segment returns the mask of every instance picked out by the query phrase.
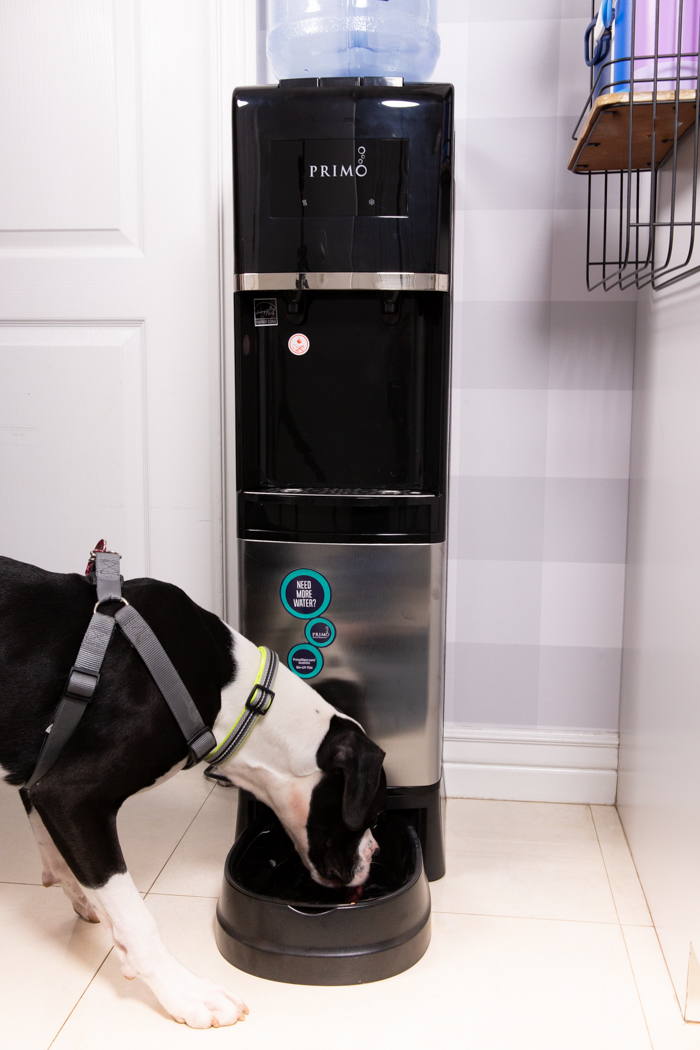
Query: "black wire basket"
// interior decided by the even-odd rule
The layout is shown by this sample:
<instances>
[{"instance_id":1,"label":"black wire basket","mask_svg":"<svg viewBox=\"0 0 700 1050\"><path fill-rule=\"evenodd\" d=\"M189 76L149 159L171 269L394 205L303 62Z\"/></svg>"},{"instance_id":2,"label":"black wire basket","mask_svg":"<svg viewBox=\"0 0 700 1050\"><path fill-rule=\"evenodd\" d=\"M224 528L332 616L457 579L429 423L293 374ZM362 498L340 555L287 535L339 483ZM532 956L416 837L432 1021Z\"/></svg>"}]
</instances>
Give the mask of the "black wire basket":
<instances>
[{"instance_id":1,"label":"black wire basket","mask_svg":"<svg viewBox=\"0 0 700 1050\"><path fill-rule=\"evenodd\" d=\"M675 283L700 270L700 258L694 258L697 216L697 182L700 111L698 104L698 55L700 51L700 1L690 0L618 0L614 9L611 0L601 0L597 15L592 1L592 20L586 35L586 61L591 67L591 89L572 137L575 143L568 170L588 176L587 281L588 290L652 286L655 290Z\"/></svg>"}]
</instances>

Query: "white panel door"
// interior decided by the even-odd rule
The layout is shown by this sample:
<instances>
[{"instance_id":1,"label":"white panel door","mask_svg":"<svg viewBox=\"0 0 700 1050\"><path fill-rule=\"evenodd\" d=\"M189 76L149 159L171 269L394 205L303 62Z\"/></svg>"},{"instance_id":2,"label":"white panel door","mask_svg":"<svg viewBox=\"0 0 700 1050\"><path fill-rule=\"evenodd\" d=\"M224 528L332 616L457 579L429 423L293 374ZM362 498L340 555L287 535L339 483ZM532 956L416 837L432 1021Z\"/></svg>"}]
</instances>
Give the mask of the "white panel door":
<instances>
[{"instance_id":1,"label":"white panel door","mask_svg":"<svg viewBox=\"0 0 700 1050\"><path fill-rule=\"evenodd\" d=\"M235 83L255 80L256 42L255 0L1 0L0 19L0 553L59 571L82 571L88 550L102 535L123 554L126 576L148 574L180 584L200 603L221 612L224 598L221 383L224 341L230 330L223 237L230 237L228 99Z\"/></svg>"},{"instance_id":2,"label":"white panel door","mask_svg":"<svg viewBox=\"0 0 700 1050\"><path fill-rule=\"evenodd\" d=\"M145 575L147 567L145 430L143 387L143 326L4 325L0 328L0 475L3 480L3 552L24 561L49 564L67 571L80 571L85 557L85 535L110 535L128 552L130 575Z\"/></svg>"}]
</instances>

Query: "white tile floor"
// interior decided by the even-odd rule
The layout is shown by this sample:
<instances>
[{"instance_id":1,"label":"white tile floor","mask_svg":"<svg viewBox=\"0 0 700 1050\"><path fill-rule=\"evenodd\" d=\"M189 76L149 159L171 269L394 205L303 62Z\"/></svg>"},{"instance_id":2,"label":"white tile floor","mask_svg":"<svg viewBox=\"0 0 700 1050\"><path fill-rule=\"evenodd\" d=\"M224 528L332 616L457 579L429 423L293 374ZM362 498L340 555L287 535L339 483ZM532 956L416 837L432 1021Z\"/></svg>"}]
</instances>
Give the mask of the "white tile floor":
<instances>
[{"instance_id":1,"label":"white tile floor","mask_svg":"<svg viewBox=\"0 0 700 1050\"><path fill-rule=\"evenodd\" d=\"M462 800L448 801L448 875L433 886L433 938L427 955L409 972L378 984L341 988L300 987L263 981L232 969L216 951L212 922L225 856L234 832L235 792L210 787L196 769L128 802L120 818L121 837L129 866L173 952L195 971L227 984L244 997L251 1011L244 1025L202 1032L183 1028L167 1018L145 987L124 980L102 928L79 921L59 889L43 889L34 841L15 790L0 785L0 1046L9 1050L168 1050L182 1046L350 1050L372 1045L387 1050L466 1047L475 1050L700 1050L700 1025L684 1025L615 810L610 807Z\"/></svg>"}]
</instances>

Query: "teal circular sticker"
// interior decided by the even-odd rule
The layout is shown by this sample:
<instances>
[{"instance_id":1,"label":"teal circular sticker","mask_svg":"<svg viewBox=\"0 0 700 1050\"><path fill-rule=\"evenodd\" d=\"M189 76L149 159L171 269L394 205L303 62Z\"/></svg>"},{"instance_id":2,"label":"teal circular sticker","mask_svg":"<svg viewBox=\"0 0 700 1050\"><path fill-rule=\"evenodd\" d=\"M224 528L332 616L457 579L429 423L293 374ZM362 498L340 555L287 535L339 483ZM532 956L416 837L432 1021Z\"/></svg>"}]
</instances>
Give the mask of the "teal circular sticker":
<instances>
[{"instance_id":1,"label":"teal circular sticker","mask_svg":"<svg viewBox=\"0 0 700 1050\"><path fill-rule=\"evenodd\" d=\"M323 656L315 646L303 643L293 647L289 652L287 660L289 668L300 677L306 679L312 678L319 674L323 666Z\"/></svg>"},{"instance_id":2,"label":"teal circular sticker","mask_svg":"<svg viewBox=\"0 0 700 1050\"><path fill-rule=\"evenodd\" d=\"M281 586L280 594L283 605L289 613L298 618L310 619L318 616L326 610L331 600L331 589L326 579L319 573L309 569L303 568L289 573L284 579Z\"/></svg>"},{"instance_id":3,"label":"teal circular sticker","mask_svg":"<svg viewBox=\"0 0 700 1050\"><path fill-rule=\"evenodd\" d=\"M305 635L308 641L320 648L330 645L334 641L336 634L335 626L330 620L323 618L317 618L308 622L305 628Z\"/></svg>"}]
</instances>

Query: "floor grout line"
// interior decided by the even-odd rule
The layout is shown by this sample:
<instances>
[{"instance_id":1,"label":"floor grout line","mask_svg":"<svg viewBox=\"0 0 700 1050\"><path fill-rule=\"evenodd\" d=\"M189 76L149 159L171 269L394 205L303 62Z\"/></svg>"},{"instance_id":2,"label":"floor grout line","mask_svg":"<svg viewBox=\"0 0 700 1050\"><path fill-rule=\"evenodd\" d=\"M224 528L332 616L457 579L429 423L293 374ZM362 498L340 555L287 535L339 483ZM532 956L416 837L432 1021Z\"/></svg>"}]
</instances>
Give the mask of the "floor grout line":
<instances>
[{"instance_id":1,"label":"floor grout line","mask_svg":"<svg viewBox=\"0 0 700 1050\"><path fill-rule=\"evenodd\" d=\"M657 943L663 959L666 970L681 1017L685 1024L685 1011L679 1000L666 958L654 920L648 898L638 871L636 863L623 822L616 804L615 808L617 813L624 839L628 849L634 868L651 920Z\"/></svg>"},{"instance_id":2,"label":"floor grout line","mask_svg":"<svg viewBox=\"0 0 700 1050\"><path fill-rule=\"evenodd\" d=\"M147 889L143 893L144 897L150 893L158 879L173 856L179 846L206 804L216 787L214 783L209 791L173 848Z\"/></svg>"},{"instance_id":3,"label":"floor grout line","mask_svg":"<svg viewBox=\"0 0 700 1050\"><path fill-rule=\"evenodd\" d=\"M147 898L158 896L170 897L175 896L188 899L215 900L219 900L219 895L203 894L195 894L197 893L188 894L169 891L155 891L151 890L145 895Z\"/></svg>"},{"instance_id":4,"label":"floor grout line","mask_svg":"<svg viewBox=\"0 0 700 1050\"><path fill-rule=\"evenodd\" d=\"M71 1008L59 1027L55 1035L48 1045L47 1050L51 1048L57 1040L68 1021L79 1005L114 949L112 946L108 951L74 1004Z\"/></svg>"},{"instance_id":5,"label":"floor grout line","mask_svg":"<svg viewBox=\"0 0 700 1050\"><path fill-rule=\"evenodd\" d=\"M596 840L606 876L607 881L617 918L618 925L622 925L616 898L605 857L593 812L590 804L588 807L596 838Z\"/></svg>"},{"instance_id":6,"label":"floor grout line","mask_svg":"<svg viewBox=\"0 0 700 1050\"><path fill-rule=\"evenodd\" d=\"M612 927L620 926L619 922L613 922L596 919L580 919L557 916L510 914L483 912L442 911L431 907L431 913L437 915L448 915L469 917L513 919L542 922L561 922Z\"/></svg>"},{"instance_id":7,"label":"floor grout line","mask_svg":"<svg viewBox=\"0 0 700 1050\"><path fill-rule=\"evenodd\" d=\"M596 837L614 905L625 951L638 999L648 1036L650 1045L653 1050L653 1043L650 1029L639 986L632 961L620 916L615 893L613 889L612 882L606 861L605 854L600 839L594 814L591 806L589 806L591 818L595 831Z\"/></svg>"}]
</instances>

